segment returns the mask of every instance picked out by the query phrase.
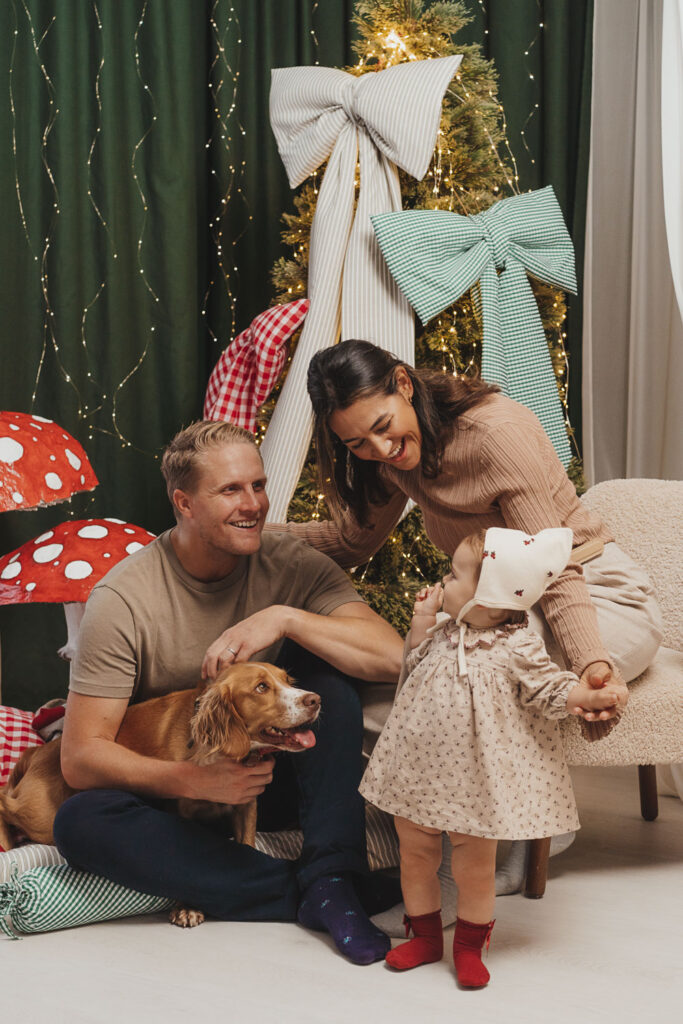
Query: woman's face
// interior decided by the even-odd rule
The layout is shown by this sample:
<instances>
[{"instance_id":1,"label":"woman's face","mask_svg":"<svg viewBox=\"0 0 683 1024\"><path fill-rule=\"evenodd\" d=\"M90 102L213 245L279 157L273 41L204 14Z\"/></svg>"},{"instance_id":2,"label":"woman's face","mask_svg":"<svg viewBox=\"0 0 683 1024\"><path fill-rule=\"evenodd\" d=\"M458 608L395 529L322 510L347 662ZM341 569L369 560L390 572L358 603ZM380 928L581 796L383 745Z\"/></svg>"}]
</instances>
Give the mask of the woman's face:
<instances>
[{"instance_id":1,"label":"woman's face","mask_svg":"<svg viewBox=\"0 0 683 1024\"><path fill-rule=\"evenodd\" d=\"M420 463L421 449L421 435L417 418L411 402L413 390L411 381L404 369L399 367L396 373L397 391L393 394L380 394L358 399L345 409L336 410L329 418L328 422L331 429L358 459L383 462L405 471L414 469Z\"/></svg>"}]
</instances>

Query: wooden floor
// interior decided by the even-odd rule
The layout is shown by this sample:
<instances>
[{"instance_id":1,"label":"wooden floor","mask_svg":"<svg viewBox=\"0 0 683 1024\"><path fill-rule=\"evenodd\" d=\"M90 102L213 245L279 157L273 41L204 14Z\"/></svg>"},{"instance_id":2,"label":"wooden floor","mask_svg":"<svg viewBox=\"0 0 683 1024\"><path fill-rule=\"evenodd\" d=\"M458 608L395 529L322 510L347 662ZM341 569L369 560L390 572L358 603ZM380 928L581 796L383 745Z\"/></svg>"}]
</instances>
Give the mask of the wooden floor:
<instances>
[{"instance_id":1,"label":"wooden floor","mask_svg":"<svg viewBox=\"0 0 683 1024\"><path fill-rule=\"evenodd\" d=\"M359 968L344 961L326 939L294 925L209 922L192 931L180 931L159 918L138 918L11 941L0 938L0 1010L2 1022L90 1024L166 1024L193 1021L236 1022L382 1024L449 1022L485 1024L644 1024L681 1024L683 1017L683 802L674 797L660 797L660 817L651 824L640 819L636 769L576 769L573 773L583 827L572 848L550 861L550 879L545 898L535 902L516 895L496 899L497 922L487 963L493 979L485 991L458 991L448 960L397 976L382 964Z\"/></svg>"}]
</instances>

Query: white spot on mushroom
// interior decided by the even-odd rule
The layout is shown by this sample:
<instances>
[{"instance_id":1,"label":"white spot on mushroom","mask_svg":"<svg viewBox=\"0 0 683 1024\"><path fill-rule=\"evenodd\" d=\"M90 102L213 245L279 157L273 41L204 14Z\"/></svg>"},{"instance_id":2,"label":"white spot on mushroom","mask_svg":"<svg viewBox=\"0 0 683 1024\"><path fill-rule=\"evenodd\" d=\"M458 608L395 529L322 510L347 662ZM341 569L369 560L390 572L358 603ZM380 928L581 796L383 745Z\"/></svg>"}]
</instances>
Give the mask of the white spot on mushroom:
<instances>
[{"instance_id":1,"label":"white spot on mushroom","mask_svg":"<svg viewBox=\"0 0 683 1024\"><path fill-rule=\"evenodd\" d=\"M24 500L23 496L21 493L17 492L13 492L12 498L16 504L21 504Z\"/></svg>"},{"instance_id":2,"label":"white spot on mushroom","mask_svg":"<svg viewBox=\"0 0 683 1024\"><path fill-rule=\"evenodd\" d=\"M44 542L44 541L49 539L54 535L54 531L48 531L35 539L34 543L37 545Z\"/></svg>"},{"instance_id":3,"label":"white spot on mushroom","mask_svg":"<svg viewBox=\"0 0 683 1024\"><path fill-rule=\"evenodd\" d=\"M129 528L124 528L124 532L128 534L134 535L135 531L133 529Z\"/></svg>"},{"instance_id":4,"label":"white spot on mushroom","mask_svg":"<svg viewBox=\"0 0 683 1024\"><path fill-rule=\"evenodd\" d=\"M65 576L69 579L83 579L87 577L93 572L93 568L87 561L81 560L74 560L66 565L64 571Z\"/></svg>"},{"instance_id":5,"label":"white spot on mushroom","mask_svg":"<svg viewBox=\"0 0 683 1024\"><path fill-rule=\"evenodd\" d=\"M107 552L106 551L103 555L104 558L109 558L111 557L111 553Z\"/></svg>"},{"instance_id":6,"label":"white spot on mushroom","mask_svg":"<svg viewBox=\"0 0 683 1024\"><path fill-rule=\"evenodd\" d=\"M32 582L27 584L25 588L27 592L30 592L34 590L36 586L36 582Z\"/></svg>"},{"instance_id":7,"label":"white spot on mushroom","mask_svg":"<svg viewBox=\"0 0 683 1024\"><path fill-rule=\"evenodd\" d=\"M81 467L81 459L79 458L67 448L65 448L65 454L70 464L74 470L79 470Z\"/></svg>"},{"instance_id":8,"label":"white spot on mushroom","mask_svg":"<svg viewBox=\"0 0 683 1024\"><path fill-rule=\"evenodd\" d=\"M81 473L80 479L80 483L83 484L85 483L85 476L82 474Z\"/></svg>"},{"instance_id":9,"label":"white spot on mushroom","mask_svg":"<svg viewBox=\"0 0 683 1024\"><path fill-rule=\"evenodd\" d=\"M99 525L94 525L90 526L86 526L77 531L77 535L84 538L98 539L107 536L109 532L106 527Z\"/></svg>"},{"instance_id":10,"label":"white spot on mushroom","mask_svg":"<svg viewBox=\"0 0 683 1024\"><path fill-rule=\"evenodd\" d=\"M142 548L144 546L138 542L132 542L127 545L125 550L129 555Z\"/></svg>"},{"instance_id":11,"label":"white spot on mushroom","mask_svg":"<svg viewBox=\"0 0 683 1024\"><path fill-rule=\"evenodd\" d=\"M50 461L56 461L56 456L54 455L49 455Z\"/></svg>"},{"instance_id":12,"label":"white spot on mushroom","mask_svg":"<svg viewBox=\"0 0 683 1024\"><path fill-rule=\"evenodd\" d=\"M35 550L32 556L34 561L42 564L52 560L58 556L63 551L63 545L58 543L53 544L49 544Z\"/></svg>"},{"instance_id":13,"label":"white spot on mushroom","mask_svg":"<svg viewBox=\"0 0 683 1024\"><path fill-rule=\"evenodd\" d=\"M109 517L105 517L105 521L111 522L119 524L123 524L124 522L125 521L115 518Z\"/></svg>"},{"instance_id":14,"label":"white spot on mushroom","mask_svg":"<svg viewBox=\"0 0 683 1024\"><path fill-rule=\"evenodd\" d=\"M50 472L45 475L45 482L48 487L54 490L59 490L62 486L62 481L60 477L55 473Z\"/></svg>"},{"instance_id":15,"label":"white spot on mushroom","mask_svg":"<svg viewBox=\"0 0 683 1024\"><path fill-rule=\"evenodd\" d=\"M16 424L9 424L9 428L15 431L19 431L20 429L20 427Z\"/></svg>"},{"instance_id":16,"label":"white spot on mushroom","mask_svg":"<svg viewBox=\"0 0 683 1024\"><path fill-rule=\"evenodd\" d=\"M43 428L41 427L36 423L32 421L30 425L34 428L40 431L42 431Z\"/></svg>"},{"instance_id":17,"label":"white spot on mushroom","mask_svg":"<svg viewBox=\"0 0 683 1024\"><path fill-rule=\"evenodd\" d=\"M53 421L49 419L47 419L37 415L33 415L31 420L46 423L52 423Z\"/></svg>"},{"instance_id":18,"label":"white spot on mushroom","mask_svg":"<svg viewBox=\"0 0 683 1024\"><path fill-rule=\"evenodd\" d=\"M0 461L8 464L12 464L21 458L24 452L23 445L9 437L0 437Z\"/></svg>"},{"instance_id":19,"label":"white spot on mushroom","mask_svg":"<svg viewBox=\"0 0 683 1024\"><path fill-rule=\"evenodd\" d=\"M11 559L9 560L11 564L12 563L15 562L20 556L20 552L17 552L17 553L13 555Z\"/></svg>"},{"instance_id":20,"label":"white spot on mushroom","mask_svg":"<svg viewBox=\"0 0 683 1024\"><path fill-rule=\"evenodd\" d=\"M18 576L21 572L22 567L18 561L7 565L0 574L0 579L12 579Z\"/></svg>"}]
</instances>

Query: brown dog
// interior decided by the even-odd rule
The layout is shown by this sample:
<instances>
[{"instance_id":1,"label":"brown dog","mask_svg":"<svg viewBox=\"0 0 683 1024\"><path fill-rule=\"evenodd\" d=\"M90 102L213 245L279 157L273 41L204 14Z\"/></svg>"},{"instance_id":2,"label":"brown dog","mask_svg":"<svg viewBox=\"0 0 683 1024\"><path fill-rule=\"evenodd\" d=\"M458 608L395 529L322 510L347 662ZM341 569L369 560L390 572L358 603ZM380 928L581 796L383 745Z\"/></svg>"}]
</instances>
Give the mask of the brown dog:
<instances>
[{"instance_id":1,"label":"brown dog","mask_svg":"<svg viewBox=\"0 0 683 1024\"><path fill-rule=\"evenodd\" d=\"M128 707L115 741L141 755L172 761L190 760L204 766L223 758L239 761L277 751L298 752L315 746L315 737L309 729L320 713L320 696L296 688L285 671L267 663L249 663L229 666L214 680L190 690L177 691ZM8 826L13 825L34 842L53 844L53 822L59 806L76 791L67 786L60 769L60 739L24 751L4 788L0 789L0 846L10 850L14 844ZM256 800L235 807L206 801L183 799L177 801L178 813L187 818L205 818L231 813L236 840L254 847L256 827ZM198 912L181 909L172 912L171 921L186 927L204 920Z\"/></svg>"}]
</instances>

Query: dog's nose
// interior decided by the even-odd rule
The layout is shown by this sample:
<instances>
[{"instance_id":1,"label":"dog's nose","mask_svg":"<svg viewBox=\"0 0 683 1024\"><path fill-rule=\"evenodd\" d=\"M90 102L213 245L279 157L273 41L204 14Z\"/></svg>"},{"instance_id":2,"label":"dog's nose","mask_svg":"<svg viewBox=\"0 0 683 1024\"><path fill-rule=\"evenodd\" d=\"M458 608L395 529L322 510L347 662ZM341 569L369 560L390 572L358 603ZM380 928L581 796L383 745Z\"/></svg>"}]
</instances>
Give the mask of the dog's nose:
<instances>
[{"instance_id":1,"label":"dog's nose","mask_svg":"<svg viewBox=\"0 0 683 1024\"><path fill-rule=\"evenodd\" d=\"M303 696L303 704L305 708L313 709L320 706L321 702L321 699L319 695L312 692L306 692Z\"/></svg>"}]
</instances>

